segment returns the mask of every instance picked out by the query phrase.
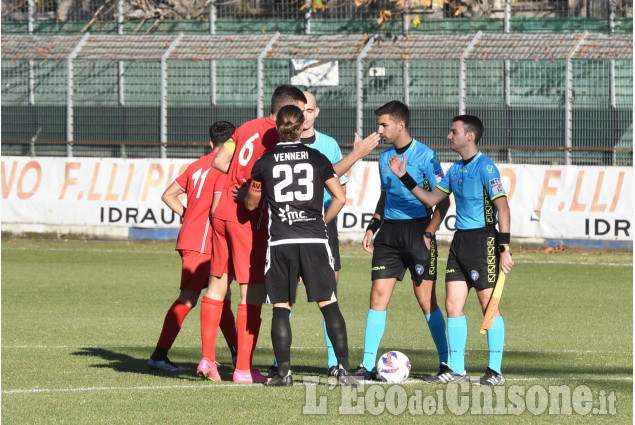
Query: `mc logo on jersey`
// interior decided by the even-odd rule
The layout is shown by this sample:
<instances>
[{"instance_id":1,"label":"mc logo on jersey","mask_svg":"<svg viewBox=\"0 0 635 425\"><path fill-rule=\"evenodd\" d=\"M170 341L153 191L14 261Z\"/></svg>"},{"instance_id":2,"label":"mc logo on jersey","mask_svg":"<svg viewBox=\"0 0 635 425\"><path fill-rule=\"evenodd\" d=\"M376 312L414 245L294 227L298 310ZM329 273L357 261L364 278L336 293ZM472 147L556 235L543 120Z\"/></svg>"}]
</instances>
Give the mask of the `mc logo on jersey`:
<instances>
[{"instance_id":1,"label":"mc logo on jersey","mask_svg":"<svg viewBox=\"0 0 635 425\"><path fill-rule=\"evenodd\" d=\"M290 211L288 203L284 209L279 207L279 216L282 222L288 221L289 225L293 225L294 222L303 221L312 221L316 218L310 218L306 216L304 211Z\"/></svg>"}]
</instances>

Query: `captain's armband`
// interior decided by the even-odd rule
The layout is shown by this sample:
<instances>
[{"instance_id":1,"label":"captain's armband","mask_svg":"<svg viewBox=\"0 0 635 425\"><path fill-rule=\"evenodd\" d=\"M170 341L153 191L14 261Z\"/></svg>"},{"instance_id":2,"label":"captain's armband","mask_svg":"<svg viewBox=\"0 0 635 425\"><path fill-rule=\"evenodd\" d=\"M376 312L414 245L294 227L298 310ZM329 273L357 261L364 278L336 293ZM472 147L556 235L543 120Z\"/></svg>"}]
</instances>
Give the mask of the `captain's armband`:
<instances>
[{"instance_id":1,"label":"captain's armband","mask_svg":"<svg viewBox=\"0 0 635 425\"><path fill-rule=\"evenodd\" d=\"M252 180L250 185L249 187L249 191L255 194L260 194L261 192L262 185L261 182L257 182L259 181Z\"/></svg>"},{"instance_id":2,"label":"captain's armband","mask_svg":"<svg viewBox=\"0 0 635 425\"><path fill-rule=\"evenodd\" d=\"M236 147L236 143L233 138L229 138L224 144L225 149L226 149L233 154L235 153Z\"/></svg>"}]
</instances>

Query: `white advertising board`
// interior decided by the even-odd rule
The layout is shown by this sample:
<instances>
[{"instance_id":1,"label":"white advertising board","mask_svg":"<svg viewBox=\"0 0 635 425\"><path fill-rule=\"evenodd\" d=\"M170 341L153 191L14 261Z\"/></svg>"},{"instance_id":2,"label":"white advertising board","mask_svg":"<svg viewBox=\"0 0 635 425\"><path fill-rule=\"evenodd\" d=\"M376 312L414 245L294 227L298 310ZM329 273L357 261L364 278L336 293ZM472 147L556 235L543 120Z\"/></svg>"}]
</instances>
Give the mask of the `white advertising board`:
<instances>
[{"instance_id":1,"label":"white advertising board","mask_svg":"<svg viewBox=\"0 0 635 425\"><path fill-rule=\"evenodd\" d=\"M98 226L116 226L150 228L178 228L181 220L160 201L165 188L184 170L191 160L162 159L53 158L2 157L2 223ZM631 167L597 167L499 164L499 168L511 209L512 237L632 241L633 195L633 173ZM358 162L350 172L346 204L337 222L341 232L359 232L364 230L374 211L380 192L379 174L376 162ZM449 235L454 231L455 209L452 205L438 234ZM450 164L442 164L446 171Z\"/></svg>"}]
</instances>

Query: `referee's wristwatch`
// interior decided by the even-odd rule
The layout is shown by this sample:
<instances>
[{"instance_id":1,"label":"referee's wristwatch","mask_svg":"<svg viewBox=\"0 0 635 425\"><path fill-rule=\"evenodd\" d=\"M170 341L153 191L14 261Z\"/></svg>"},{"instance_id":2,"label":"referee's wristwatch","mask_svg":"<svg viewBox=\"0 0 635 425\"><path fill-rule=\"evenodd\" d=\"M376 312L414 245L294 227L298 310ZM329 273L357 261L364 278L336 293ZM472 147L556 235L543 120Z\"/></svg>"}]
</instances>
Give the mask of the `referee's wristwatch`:
<instances>
[{"instance_id":1,"label":"referee's wristwatch","mask_svg":"<svg viewBox=\"0 0 635 425\"><path fill-rule=\"evenodd\" d=\"M427 231L425 233L424 231L424 236L427 238L431 240L433 237L432 233Z\"/></svg>"},{"instance_id":2,"label":"referee's wristwatch","mask_svg":"<svg viewBox=\"0 0 635 425\"><path fill-rule=\"evenodd\" d=\"M499 245L499 252L502 253L507 251L510 252L510 247L507 245L501 245L503 244Z\"/></svg>"}]
</instances>

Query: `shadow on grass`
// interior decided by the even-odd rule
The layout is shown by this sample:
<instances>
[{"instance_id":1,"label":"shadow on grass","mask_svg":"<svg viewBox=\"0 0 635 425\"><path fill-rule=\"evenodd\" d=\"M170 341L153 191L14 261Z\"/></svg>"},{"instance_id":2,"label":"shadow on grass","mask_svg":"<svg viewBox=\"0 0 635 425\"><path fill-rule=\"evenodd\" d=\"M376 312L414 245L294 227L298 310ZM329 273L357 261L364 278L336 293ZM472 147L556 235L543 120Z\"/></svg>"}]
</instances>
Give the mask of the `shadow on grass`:
<instances>
[{"instance_id":1,"label":"shadow on grass","mask_svg":"<svg viewBox=\"0 0 635 425\"><path fill-rule=\"evenodd\" d=\"M84 347L80 350L70 354L77 356L90 357L102 360L103 362L91 365L90 367L99 368L109 368L117 372L132 373L147 375L176 378L182 380L200 381L201 379L196 373L198 363L182 362L177 363L187 370L179 372L154 370L149 369L148 364L148 357L139 358L124 352L119 352L108 349L93 347ZM234 368L231 363L222 363L217 367L223 381L230 382L233 380L233 376ZM308 369L303 373L310 374L324 374L326 369L318 371L318 368ZM266 375L268 367L260 365L260 372ZM181 354L187 355L190 351L184 350ZM191 355L196 356L193 352Z\"/></svg>"},{"instance_id":2,"label":"shadow on grass","mask_svg":"<svg viewBox=\"0 0 635 425\"><path fill-rule=\"evenodd\" d=\"M179 372L152 370L148 368L148 358L137 358L123 352L118 352L107 349L91 347L85 347L71 354L76 356L93 357L101 360L104 362L91 365L90 367L99 368L109 368L118 372L134 373L148 375L155 375L182 379L201 380L196 374L197 364L189 363L184 363L180 365L187 370Z\"/></svg>"},{"instance_id":3,"label":"shadow on grass","mask_svg":"<svg viewBox=\"0 0 635 425\"><path fill-rule=\"evenodd\" d=\"M555 385L564 384L568 382L588 383L592 385L608 386L625 393L632 393L632 380L633 372L632 363L616 364L608 364L604 357L595 353L555 353L510 350L505 352L503 360L503 374L512 382L530 385L542 382L551 382ZM108 368L120 372L167 377L196 381L201 379L196 374L197 363L179 362L186 370L182 372L174 372L150 370L147 363L147 357L139 357L123 351L119 352L108 349L92 347L85 347L71 354L77 356L90 357L100 360L89 367ZM296 351L292 350L292 372L298 376L315 376L326 379L327 375L326 358L311 351ZM438 360L436 349L416 350L406 347L396 347L397 350L408 354L412 364L411 378L420 379L436 374L438 366ZM465 363L469 376L480 376L488 365L488 352L484 350L467 351ZM254 364L265 375L269 366L267 359L273 360L273 352L269 349L260 349ZM219 367L219 372L223 381L231 383L234 369L230 363L222 363ZM197 353L182 349L181 356L188 358L196 357ZM361 354L356 352L351 354L351 366L354 370L356 365L355 361Z\"/></svg>"}]
</instances>

